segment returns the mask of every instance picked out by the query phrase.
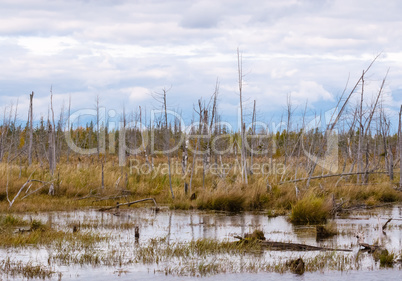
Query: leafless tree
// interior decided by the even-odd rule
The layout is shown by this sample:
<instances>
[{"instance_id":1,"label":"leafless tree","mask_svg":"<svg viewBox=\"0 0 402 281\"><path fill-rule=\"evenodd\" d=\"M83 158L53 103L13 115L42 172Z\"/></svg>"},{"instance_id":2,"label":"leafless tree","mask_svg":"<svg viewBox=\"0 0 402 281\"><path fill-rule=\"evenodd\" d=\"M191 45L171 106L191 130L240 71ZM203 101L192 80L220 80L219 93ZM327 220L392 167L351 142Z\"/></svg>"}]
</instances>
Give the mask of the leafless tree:
<instances>
[{"instance_id":1,"label":"leafless tree","mask_svg":"<svg viewBox=\"0 0 402 281\"><path fill-rule=\"evenodd\" d=\"M243 182L248 183L247 170L247 165L245 151L245 124L243 118L243 91L242 93L243 86L243 82L242 61L242 56L239 49L237 49L238 67L238 84L239 88L240 104L240 115L241 122L240 126L241 126L240 130L241 140L241 158L242 174L242 178Z\"/></svg>"},{"instance_id":2,"label":"leafless tree","mask_svg":"<svg viewBox=\"0 0 402 281\"><path fill-rule=\"evenodd\" d=\"M399 124L398 129L399 147L399 156L400 162L399 160L400 170L400 178L399 189L401 189L402 191L402 106L401 104L399 115Z\"/></svg>"},{"instance_id":3,"label":"leafless tree","mask_svg":"<svg viewBox=\"0 0 402 281\"><path fill-rule=\"evenodd\" d=\"M28 152L28 164L31 165L32 163L32 152L33 134L33 99L34 93L32 90L32 93L30 95L30 101L28 117L29 127L29 135Z\"/></svg>"},{"instance_id":4,"label":"leafless tree","mask_svg":"<svg viewBox=\"0 0 402 281\"><path fill-rule=\"evenodd\" d=\"M48 117L49 129L48 133L49 135L49 155L48 153L49 161L49 167L52 177L54 174L54 172L56 168L56 154L55 133L55 123L54 119L53 100L53 95L52 88L51 86L50 93L50 102L51 116L52 120L50 121Z\"/></svg>"}]
</instances>

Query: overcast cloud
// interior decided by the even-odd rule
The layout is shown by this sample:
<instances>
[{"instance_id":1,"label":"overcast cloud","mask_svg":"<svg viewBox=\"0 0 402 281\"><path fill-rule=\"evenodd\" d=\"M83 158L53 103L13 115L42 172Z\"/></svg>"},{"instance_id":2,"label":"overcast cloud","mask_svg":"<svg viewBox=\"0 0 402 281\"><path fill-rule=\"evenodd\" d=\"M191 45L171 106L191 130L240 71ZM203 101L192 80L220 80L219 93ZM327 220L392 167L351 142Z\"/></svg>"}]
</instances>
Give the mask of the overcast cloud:
<instances>
[{"instance_id":1,"label":"overcast cloud","mask_svg":"<svg viewBox=\"0 0 402 281\"><path fill-rule=\"evenodd\" d=\"M236 115L238 106L236 49L240 48L243 54L244 94L249 106L256 98L260 118L267 120L285 107L287 95L291 95L295 106L303 107L307 100L310 112L329 109L336 104L337 97L341 94L350 75L350 85L354 82L377 54L382 53L367 79L367 95L374 95L386 72L390 68L384 101L391 113L395 113L402 101L402 6L398 0L378 1L328 1L301 0L261 1L180 1L114 1L110 0L34 1L2 0L0 4L0 109L19 100L20 119L25 119L30 91L35 91L35 118L47 114L51 84L58 109L71 96L73 109L94 108L96 94L100 96L101 103L108 108L120 111L123 105L129 111L140 106L150 108L156 105L150 94L169 87L168 102L172 109L181 108L186 119L191 119L193 104L201 97L207 98L213 93L216 79L220 80L220 93L219 108L226 119Z\"/></svg>"}]
</instances>

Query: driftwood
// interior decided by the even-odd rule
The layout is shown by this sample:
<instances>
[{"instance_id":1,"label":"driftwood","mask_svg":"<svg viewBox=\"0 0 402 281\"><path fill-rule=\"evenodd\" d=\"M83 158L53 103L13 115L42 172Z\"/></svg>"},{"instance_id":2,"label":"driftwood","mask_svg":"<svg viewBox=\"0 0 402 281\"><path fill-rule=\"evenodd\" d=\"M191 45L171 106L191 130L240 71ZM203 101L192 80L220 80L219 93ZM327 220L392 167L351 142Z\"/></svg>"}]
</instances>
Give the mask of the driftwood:
<instances>
[{"instance_id":1,"label":"driftwood","mask_svg":"<svg viewBox=\"0 0 402 281\"><path fill-rule=\"evenodd\" d=\"M350 252L353 250L349 249L339 249L323 247L309 245L296 243L285 242L267 241L256 239L253 240L259 242L261 246L269 248L270 250L293 251L337 251ZM253 239L250 239L244 238L237 236L233 237L240 240L241 241L249 241Z\"/></svg>"},{"instance_id":2,"label":"driftwood","mask_svg":"<svg viewBox=\"0 0 402 281\"><path fill-rule=\"evenodd\" d=\"M158 208L157 204L154 198L145 198L147 199L143 199L126 203L117 203L116 206L102 208L98 210L100 211L104 211L109 210L116 208L118 209L121 206L130 206L134 204L146 201L153 201L155 205L155 206L158 210Z\"/></svg>"},{"instance_id":3,"label":"driftwood","mask_svg":"<svg viewBox=\"0 0 402 281\"><path fill-rule=\"evenodd\" d=\"M371 245L367 243L359 242L358 245L364 248L361 250L366 250L370 252L371 253L379 249L381 249L381 247L377 245Z\"/></svg>"},{"instance_id":4,"label":"driftwood","mask_svg":"<svg viewBox=\"0 0 402 281\"><path fill-rule=\"evenodd\" d=\"M378 250L384 250L384 248L378 245L371 245L367 243L364 242L364 234L360 233L357 233L356 237L358 240L358 244L361 248L362 247L364 248L360 250L363 251L368 251L369 253L373 253ZM386 226L386 225L388 222L384 225Z\"/></svg>"}]
</instances>

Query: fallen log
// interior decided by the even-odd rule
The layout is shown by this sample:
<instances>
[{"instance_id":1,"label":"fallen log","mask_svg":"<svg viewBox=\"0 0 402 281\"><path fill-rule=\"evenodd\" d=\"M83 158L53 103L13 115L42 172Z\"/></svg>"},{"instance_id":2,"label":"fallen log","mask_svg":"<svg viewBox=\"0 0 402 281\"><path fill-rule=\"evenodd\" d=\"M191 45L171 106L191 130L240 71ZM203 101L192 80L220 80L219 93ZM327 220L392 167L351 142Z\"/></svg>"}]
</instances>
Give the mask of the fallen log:
<instances>
[{"instance_id":1,"label":"fallen log","mask_svg":"<svg viewBox=\"0 0 402 281\"><path fill-rule=\"evenodd\" d=\"M280 250L301 251L337 251L350 252L353 250L349 249L339 249L323 247L309 245L296 243L281 242L269 241L261 241L261 245L269 248L272 250Z\"/></svg>"},{"instance_id":2,"label":"fallen log","mask_svg":"<svg viewBox=\"0 0 402 281\"><path fill-rule=\"evenodd\" d=\"M350 252L353 250L349 249L339 249L323 247L309 245L296 243L285 242L267 241L256 239L253 240L259 242L261 246L269 248L270 250L293 251L337 251ZM240 236L236 236L233 238L240 239L240 241L249 241L254 239L250 239L239 237Z\"/></svg>"},{"instance_id":3,"label":"fallen log","mask_svg":"<svg viewBox=\"0 0 402 281\"><path fill-rule=\"evenodd\" d=\"M351 206L347 208L343 208L342 211L349 211L365 209L365 210L369 209L373 209L378 208L391 206L395 203L382 203L384 204L372 205L374 206L363 204L362 204Z\"/></svg>"},{"instance_id":4,"label":"fallen log","mask_svg":"<svg viewBox=\"0 0 402 281\"><path fill-rule=\"evenodd\" d=\"M116 204L116 206L102 208L98 210L101 211L105 211L110 210L115 208L119 208L121 206L130 206L134 204L146 201L153 201L155 205L156 209L158 209L157 203L156 202L154 198L148 198L144 199L133 201L132 202Z\"/></svg>"},{"instance_id":5,"label":"fallen log","mask_svg":"<svg viewBox=\"0 0 402 281\"><path fill-rule=\"evenodd\" d=\"M359 245L360 246L364 248L361 250L366 250L370 252L370 253L376 251L376 250L381 248L380 246L376 245L371 245L367 243L358 242L360 243L358 243Z\"/></svg>"},{"instance_id":6,"label":"fallen log","mask_svg":"<svg viewBox=\"0 0 402 281\"><path fill-rule=\"evenodd\" d=\"M324 175L316 176L309 177L296 179L285 181L278 182L280 183L278 184L293 183L303 181L311 179L311 180L316 179L320 179L332 177L338 177L354 175L377 174L387 174L387 172L375 171L371 171L373 172L357 172L351 173L333 174L328 174Z\"/></svg>"}]
</instances>

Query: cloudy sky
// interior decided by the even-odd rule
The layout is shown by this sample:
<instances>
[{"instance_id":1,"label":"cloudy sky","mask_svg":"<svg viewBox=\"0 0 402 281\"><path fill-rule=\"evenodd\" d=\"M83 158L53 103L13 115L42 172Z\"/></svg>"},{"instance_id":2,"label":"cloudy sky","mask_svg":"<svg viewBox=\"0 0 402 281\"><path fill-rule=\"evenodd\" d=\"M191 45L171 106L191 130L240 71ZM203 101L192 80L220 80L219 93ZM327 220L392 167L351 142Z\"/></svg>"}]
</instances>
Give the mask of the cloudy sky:
<instances>
[{"instance_id":1,"label":"cloudy sky","mask_svg":"<svg viewBox=\"0 0 402 281\"><path fill-rule=\"evenodd\" d=\"M62 107L71 95L73 109L94 108L95 98L99 94L101 104L110 109L131 111L141 105L149 110L158 106L150 95L169 87L168 102L171 109L180 109L186 120L192 119L192 108L200 97L207 98L213 94L216 80L220 81L219 109L224 119L232 120L236 115L239 102L237 86L237 47L243 53L244 95L247 112L251 112L251 103L256 100L260 120L269 121L278 116L285 107L287 96L291 95L294 107L302 109L307 100L309 113L333 108L349 77L349 89L376 55L381 54L366 80L367 103L370 103L389 67L383 102L394 115L402 101L402 4L397 0L333 0L323 1L307 0L247 1L233 0L213 1L155 0L139 1L117 0L31 0L0 0L0 110L18 101L21 120L25 120L30 91L35 91L35 117L47 116L49 102L49 91L52 84L56 109Z\"/></svg>"}]
</instances>

